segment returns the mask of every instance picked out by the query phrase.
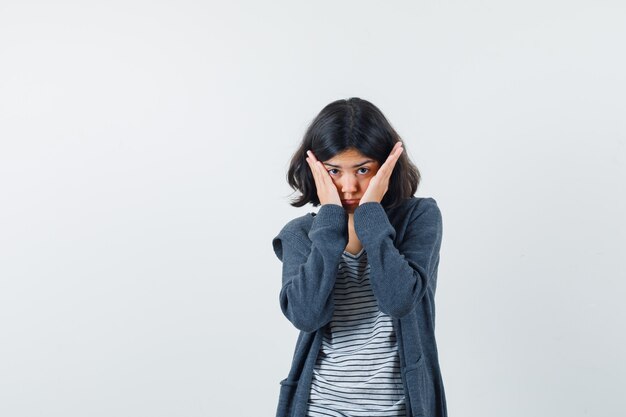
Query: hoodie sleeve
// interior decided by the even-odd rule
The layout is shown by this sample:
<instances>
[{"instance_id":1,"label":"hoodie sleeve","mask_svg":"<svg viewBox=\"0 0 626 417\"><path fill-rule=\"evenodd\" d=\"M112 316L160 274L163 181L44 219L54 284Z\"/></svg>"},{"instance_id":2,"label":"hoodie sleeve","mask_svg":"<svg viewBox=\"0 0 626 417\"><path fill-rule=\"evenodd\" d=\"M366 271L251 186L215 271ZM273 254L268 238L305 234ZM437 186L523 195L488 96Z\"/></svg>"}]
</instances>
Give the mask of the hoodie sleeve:
<instances>
[{"instance_id":1,"label":"hoodie sleeve","mask_svg":"<svg viewBox=\"0 0 626 417\"><path fill-rule=\"evenodd\" d=\"M366 250L370 267L370 281L381 311L395 318L400 318L406 315L420 302L436 272L439 261L439 254L442 238L442 222L441 213L434 198L423 198L412 211L403 240L397 247L394 246L395 230L390 222L382 205L376 202L368 202L356 207L354 215L355 230L359 239Z\"/></svg>"},{"instance_id":2,"label":"hoodie sleeve","mask_svg":"<svg viewBox=\"0 0 626 417\"><path fill-rule=\"evenodd\" d=\"M348 241L347 214L343 207L335 204L324 204L320 208L312 223L308 236L311 242L307 244L298 234L285 228L272 240L273 248L277 256L282 262L282 286L279 297L282 312L295 327L303 331L312 332L322 327L332 319L334 308L332 293L340 260Z\"/></svg>"}]
</instances>

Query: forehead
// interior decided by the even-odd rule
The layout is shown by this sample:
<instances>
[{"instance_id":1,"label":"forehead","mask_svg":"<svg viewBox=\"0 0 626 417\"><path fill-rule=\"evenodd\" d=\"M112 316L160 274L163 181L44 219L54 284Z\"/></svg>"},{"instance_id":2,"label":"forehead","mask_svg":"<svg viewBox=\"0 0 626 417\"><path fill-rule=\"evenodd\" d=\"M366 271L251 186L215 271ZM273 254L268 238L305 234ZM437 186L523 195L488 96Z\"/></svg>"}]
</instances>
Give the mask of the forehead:
<instances>
[{"instance_id":1,"label":"forehead","mask_svg":"<svg viewBox=\"0 0 626 417\"><path fill-rule=\"evenodd\" d=\"M348 149L336 155L332 158L323 162L325 163L342 166L350 167L361 164L365 162L376 163L376 161L372 158L367 157L355 149Z\"/></svg>"}]
</instances>

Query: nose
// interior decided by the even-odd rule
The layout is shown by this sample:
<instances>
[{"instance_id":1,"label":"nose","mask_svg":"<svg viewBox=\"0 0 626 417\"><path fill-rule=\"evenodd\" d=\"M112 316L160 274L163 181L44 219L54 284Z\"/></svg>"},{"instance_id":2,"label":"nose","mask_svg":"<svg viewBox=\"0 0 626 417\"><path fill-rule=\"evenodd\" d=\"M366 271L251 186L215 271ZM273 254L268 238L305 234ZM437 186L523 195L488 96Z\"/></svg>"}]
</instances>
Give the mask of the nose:
<instances>
[{"instance_id":1,"label":"nose","mask_svg":"<svg viewBox=\"0 0 626 417\"><path fill-rule=\"evenodd\" d=\"M349 175L343 175L341 179L341 191L344 193L356 193L357 189L358 182L355 176Z\"/></svg>"}]
</instances>

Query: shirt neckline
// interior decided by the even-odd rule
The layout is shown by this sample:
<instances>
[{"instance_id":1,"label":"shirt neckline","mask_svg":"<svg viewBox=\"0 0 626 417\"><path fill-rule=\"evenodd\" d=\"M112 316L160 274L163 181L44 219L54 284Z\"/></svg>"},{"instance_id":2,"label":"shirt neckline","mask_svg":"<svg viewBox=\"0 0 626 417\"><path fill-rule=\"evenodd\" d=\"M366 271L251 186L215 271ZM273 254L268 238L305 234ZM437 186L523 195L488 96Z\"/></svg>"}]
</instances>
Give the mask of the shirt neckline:
<instances>
[{"instance_id":1,"label":"shirt neckline","mask_svg":"<svg viewBox=\"0 0 626 417\"><path fill-rule=\"evenodd\" d=\"M357 254L353 254L345 250L342 252L346 255L352 258L356 259L360 257L363 253L365 249L364 250L364 246Z\"/></svg>"}]
</instances>

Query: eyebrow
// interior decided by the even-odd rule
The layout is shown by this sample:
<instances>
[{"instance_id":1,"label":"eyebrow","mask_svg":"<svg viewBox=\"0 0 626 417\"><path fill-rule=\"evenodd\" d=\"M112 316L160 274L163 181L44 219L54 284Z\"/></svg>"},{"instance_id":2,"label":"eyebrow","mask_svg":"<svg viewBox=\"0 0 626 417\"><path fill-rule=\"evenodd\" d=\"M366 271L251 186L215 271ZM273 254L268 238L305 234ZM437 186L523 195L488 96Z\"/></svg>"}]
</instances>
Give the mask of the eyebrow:
<instances>
[{"instance_id":1,"label":"eyebrow","mask_svg":"<svg viewBox=\"0 0 626 417\"><path fill-rule=\"evenodd\" d=\"M356 168L371 162L376 162L373 160L369 159L353 166L352 168ZM324 162L324 165L327 165L336 168L341 168L341 166Z\"/></svg>"}]
</instances>

